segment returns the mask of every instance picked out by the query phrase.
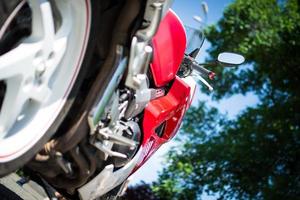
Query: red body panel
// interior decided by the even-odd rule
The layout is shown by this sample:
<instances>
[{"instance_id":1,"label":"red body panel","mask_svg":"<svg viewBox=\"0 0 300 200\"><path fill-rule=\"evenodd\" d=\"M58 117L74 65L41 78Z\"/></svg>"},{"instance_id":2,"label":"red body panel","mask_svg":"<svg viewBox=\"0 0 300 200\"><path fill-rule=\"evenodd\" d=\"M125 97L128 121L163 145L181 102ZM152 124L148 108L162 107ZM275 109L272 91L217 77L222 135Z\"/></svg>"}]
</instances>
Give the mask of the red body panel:
<instances>
[{"instance_id":1,"label":"red body panel","mask_svg":"<svg viewBox=\"0 0 300 200\"><path fill-rule=\"evenodd\" d=\"M191 87L180 78L176 76L178 70L183 59L186 46L186 37L185 30L182 23L173 11L168 11L168 12L162 21L156 34L152 41L153 51L153 58L150 65L154 83L157 87L161 87L173 81L172 85L168 93L162 97L149 102L145 109L142 127L143 131L142 153L138 163L134 171L138 169L145 161L149 159L154 152L163 144L171 139L176 133L181 123L186 110L189 106L191 101L192 93ZM160 135L156 132L158 127L164 123L165 126Z\"/></svg>"},{"instance_id":2,"label":"red body panel","mask_svg":"<svg viewBox=\"0 0 300 200\"><path fill-rule=\"evenodd\" d=\"M189 103L190 99L190 87L182 80L178 77L176 77L172 86L170 90L167 95L158 99L153 100L149 103L145 109L144 115L143 126L143 131L144 135L142 143L143 151L138 167L142 165L162 144L170 140L177 132ZM157 136L156 130L162 123L166 123L162 136Z\"/></svg>"},{"instance_id":3,"label":"red body panel","mask_svg":"<svg viewBox=\"0 0 300 200\"><path fill-rule=\"evenodd\" d=\"M180 20L173 11L170 10L166 15L161 22L158 30L152 41L153 51L153 59L150 65L154 80L155 86L160 87L166 85L167 83L175 78L181 62L183 58L186 47L186 36L185 32L184 27Z\"/></svg>"}]
</instances>

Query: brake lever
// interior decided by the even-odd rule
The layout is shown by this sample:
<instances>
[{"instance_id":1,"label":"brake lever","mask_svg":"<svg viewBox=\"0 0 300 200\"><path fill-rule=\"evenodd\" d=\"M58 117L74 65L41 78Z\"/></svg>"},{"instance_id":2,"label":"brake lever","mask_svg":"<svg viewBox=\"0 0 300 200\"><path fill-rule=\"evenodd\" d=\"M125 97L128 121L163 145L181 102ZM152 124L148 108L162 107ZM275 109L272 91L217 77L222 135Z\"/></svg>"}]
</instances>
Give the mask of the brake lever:
<instances>
[{"instance_id":1,"label":"brake lever","mask_svg":"<svg viewBox=\"0 0 300 200\"><path fill-rule=\"evenodd\" d=\"M213 91L213 87L201 76L202 75L198 73L200 72L193 72L192 76L193 75L197 77L196 78L200 80L204 85L208 87L209 91Z\"/></svg>"},{"instance_id":2,"label":"brake lever","mask_svg":"<svg viewBox=\"0 0 300 200\"><path fill-rule=\"evenodd\" d=\"M203 67L197 63L198 62L193 59L192 62L192 67L193 71L195 71L201 74L202 74L207 77L211 80L214 80L215 76L215 73Z\"/></svg>"},{"instance_id":3,"label":"brake lever","mask_svg":"<svg viewBox=\"0 0 300 200\"><path fill-rule=\"evenodd\" d=\"M181 65L181 67L178 74L179 74L180 77L186 77L190 75L194 76L195 78L200 80L205 86L207 86L210 91L213 91L213 87L202 77L207 77L211 80L214 80L215 74L215 73L207 69L201 65L192 57L188 55L185 55L184 59Z\"/></svg>"},{"instance_id":4,"label":"brake lever","mask_svg":"<svg viewBox=\"0 0 300 200\"><path fill-rule=\"evenodd\" d=\"M190 60L193 73L196 77L198 79L206 86L208 87L209 91L213 91L213 87L200 75L202 75L209 78L210 80L214 80L215 76L215 73L205 68L199 64L198 63L194 58L190 57L188 59Z\"/></svg>"}]
</instances>

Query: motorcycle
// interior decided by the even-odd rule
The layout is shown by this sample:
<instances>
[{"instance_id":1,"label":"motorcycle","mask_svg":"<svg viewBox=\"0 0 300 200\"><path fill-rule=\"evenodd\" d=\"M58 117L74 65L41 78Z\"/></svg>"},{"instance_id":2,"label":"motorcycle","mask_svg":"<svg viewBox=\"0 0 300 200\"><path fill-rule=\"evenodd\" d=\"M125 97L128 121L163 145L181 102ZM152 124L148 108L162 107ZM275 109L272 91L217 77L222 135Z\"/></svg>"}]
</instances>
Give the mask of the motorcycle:
<instances>
[{"instance_id":1,"label":"motorcycle","mask_svg":"<svg viewBox=\"0 0 300 200\"><path fill-rule=\"evenodd\" d=\"M163 1L151 0L146 1L134 0L130 1L54 0L5 0L0 2L1 8L0 25L0 175L4 176L18 169L32 180L37 180L47 190L52 187L66 198L79 198L84 200L102 198L106 196L121 196L128 184L128 177L141 167L155 152L161 145L171 140L178 131L186 110L190 107L196 88L195 76L212 91L212 88L204 78L213 79L215 74L205 67L219 65L236 66L244 62L244 57L231 53L221 53L216 61L200 65L195 59L204 40L202 29L185 28L175 12L170 9L171 1L167 0ZM204 4L204 13L208 12Z\"/></svg>"}]
</instances>

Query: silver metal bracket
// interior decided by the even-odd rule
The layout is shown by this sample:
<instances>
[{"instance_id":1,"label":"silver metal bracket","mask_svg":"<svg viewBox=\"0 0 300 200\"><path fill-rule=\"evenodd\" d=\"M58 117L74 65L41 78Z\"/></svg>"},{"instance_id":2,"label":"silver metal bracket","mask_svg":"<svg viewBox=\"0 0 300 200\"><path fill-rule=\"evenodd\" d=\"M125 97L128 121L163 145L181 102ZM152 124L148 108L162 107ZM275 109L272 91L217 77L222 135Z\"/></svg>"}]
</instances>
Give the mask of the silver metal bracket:
<instances>
[{"instance_id":1,"label":"silver metal bracket","mask_svg":"<svg viewBox=\"0 0 300 200\"><path fill-rule=\"evenodd\" d=\"M131 45L129 61L128 68L128 72L125 84L128 87L136 90L140 89L143 80L142 80L137 76L146 74L148 69L153 50L151 46L149 45L151 40L155 34L159 26L162 17L163 7L163 3L156 2L151 5L154 10L153 17L149 25L145 28L137 31L136 35L133 37Z\"/></svg>"},{"instance_id":2,"label":"silver metal bracket","mask_svg":"<svg viewBox=\"0 0 300 200\"><path fill-rule=\"evenodd\" d=\"M137 147L137 143L134 141L123 136L124 131L125 132L129 135L133 134L134 133L130 132L129 127L124 123L123 123L119 120L115 122L110 126L98 129L97 133L97 137L95 141L96 142L91 142L94 146L104 153L104 160L107 160L108 157L112 157L127 158L125 154L115 151L112 150L113 145L116 144L129 147L130 149L134 149Z\"/></svg>"},{"instance_id":3,"label":"silver metal bracket","mask_svg":"<svg viewBox=\"0 0 300 200\"><path fill-rule=\"evenodd\" d=\"M88 117L88 122L91 130L91 134L95 133L96 129L96 128L107 105L115 91L124 73L127 66L127 58L122 58L123 51L123 47L121 46L117 46L117 56L116 63L114 64L118 65L117 69L107 87L104 92L104 93L95 104L91 110Z\"/></svg>"}]
</instances>

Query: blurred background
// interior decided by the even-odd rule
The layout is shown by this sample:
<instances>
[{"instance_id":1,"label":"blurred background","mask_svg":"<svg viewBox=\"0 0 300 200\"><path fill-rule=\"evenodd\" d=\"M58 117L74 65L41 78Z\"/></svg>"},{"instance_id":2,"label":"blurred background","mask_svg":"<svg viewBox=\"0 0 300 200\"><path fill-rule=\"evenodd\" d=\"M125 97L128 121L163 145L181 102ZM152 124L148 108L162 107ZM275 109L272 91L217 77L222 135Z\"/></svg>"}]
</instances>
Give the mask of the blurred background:
<instances>
[{"instance_id":1,"label":"blurred background","mask_svg":"<svg viewBox=\"0 0 300 200\"><path fill-rule=\"evenodd\" d=\"M200 25L193 19L193 15L200 15L206 22L205 33L206 39L197 60L203 62L216 59L217 55L222 52L233 52L241 54L246 58L245 64L237 68L227 68L217 67L212 69L217 75L216 80L211 83L214 88L214 92L209 92L206 87L199 84L194 101L185 118L180 131L174 140L160 149L137 173L133 175L131 185L123 199L176 199L180 200L207 199L300 199L300 69L300 0L206 0L209 10L207 19L201 15L201 1L195 0L175 0L172 8L185 24L196 28Z\"/></svg>"}]
</instances>

